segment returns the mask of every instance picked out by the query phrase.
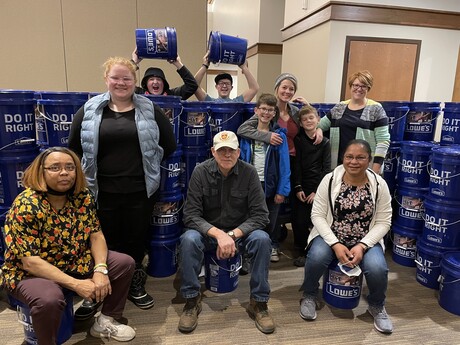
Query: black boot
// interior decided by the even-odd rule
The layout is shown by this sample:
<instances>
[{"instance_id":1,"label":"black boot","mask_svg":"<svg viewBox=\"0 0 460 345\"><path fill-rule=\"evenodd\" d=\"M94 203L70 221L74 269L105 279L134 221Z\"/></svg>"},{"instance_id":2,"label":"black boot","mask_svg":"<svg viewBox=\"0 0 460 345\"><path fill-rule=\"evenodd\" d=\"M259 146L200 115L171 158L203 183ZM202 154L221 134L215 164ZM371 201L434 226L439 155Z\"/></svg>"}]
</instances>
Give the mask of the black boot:
<instances>
[{"instance_id":1,"label":"black boot","mask_svg":"<svg viewBox=\"0 0 460 345\"><path fill-rule=\"evenodd\" d=\"M142 309L151 309L154 305L154 299L147 293L145 289L145 285L147 278L147 274L142 266L137 266L139 267L135 269L130 288L128 295L128 299L132 301L136 306Z\"/></svg>"},{"instance_id":2,"label":"black boot","mask_svg":"<svg viewBox=\"0 0 460 345\"><path fill-rule=\"evenodd\" d=\"M91 300L84 300L80 307L75 311L74 316L75 320L80 320L78 321L86 320L91 318L95 315L98 310L98 307L102 304L102 300L101 302L94 302Z\"/></svg>"}]
</instances>

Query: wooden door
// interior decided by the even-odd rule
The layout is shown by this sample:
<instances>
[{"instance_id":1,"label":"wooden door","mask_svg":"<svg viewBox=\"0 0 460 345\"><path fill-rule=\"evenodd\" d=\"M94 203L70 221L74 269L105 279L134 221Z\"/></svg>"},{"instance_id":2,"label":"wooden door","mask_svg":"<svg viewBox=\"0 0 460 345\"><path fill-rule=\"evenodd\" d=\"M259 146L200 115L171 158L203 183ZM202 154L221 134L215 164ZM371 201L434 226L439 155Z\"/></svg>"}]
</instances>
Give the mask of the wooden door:
<instances>
[{"instance_id":1,"label":"wooden door","mask_svg":"<svg viewBox=\"0 0 460 345\"><path fill-rule=\"evenodd\" d=\"M457 64L456 73L454 87L452 98L452 102L460 102L460 47L459 50Z\"/></svg>"},{"instance_id":2,"label":"wooden door","mask_svg":"<svg viewBox=\"0 0 460 345\"><path fill-rule=\"evenodd\" d=\"M349 99L350 95L350 90L348 84L348 77L354 73L361 70L366 70L370 71L374 78L374 84L369 94L369 98L379 101L413 101L414 96L421 41L415 40L387 39L367 37L347 37L345 53L345 59L342 85L341 100Z\"/></svg>"}]
</instances>

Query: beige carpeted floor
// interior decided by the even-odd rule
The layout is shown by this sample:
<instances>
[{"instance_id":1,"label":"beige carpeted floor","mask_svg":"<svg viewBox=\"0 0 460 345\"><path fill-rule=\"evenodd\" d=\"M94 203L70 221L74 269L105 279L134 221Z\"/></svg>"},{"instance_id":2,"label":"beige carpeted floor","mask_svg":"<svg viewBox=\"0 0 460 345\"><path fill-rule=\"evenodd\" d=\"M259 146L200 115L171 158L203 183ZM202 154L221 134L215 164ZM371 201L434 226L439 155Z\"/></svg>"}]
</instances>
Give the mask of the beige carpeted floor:
<instances>
[{"instance_id":1,"label":"beige carpeted floor","mask_svg":"<svg viewBox=\"0 0 460 345\"><path fill-rule=\"evenodd\" d=\"M443 344L455 345L460 344L460 316L449 313L440 307L437 301L437 292L420 285L415 279L415 268L402 266L393 262L391 252L387 251L390 273L387 303L387 310L393 321L396 331L391 335L384 335L374 330L372 318L366 311L366 303L364 296L368 290L363 284L363 292L359 306L352 310L339 310L326 305L319 311L317 319L312 322L303 321L299 315L299 288L303 278L303 268L298 268L292 265L292 260L282 255L280 262L271 264L270 274L269 278L272 290L269 307L277 323L276 333L269 335L265 335L258 331L245 311L249 298L249 276L241 276L238 288L233 292L225 294L218 294L208 291L204 292L203 308L197 329L192 334L182 334L176 328L183 305L183 301L178 292L180 283L178 277L157 278L149 277L146 288L154 296L156 303L154 308L146 311L140 310L128 301L126 306L125 315L128 323L136 329L137 337L129 344L204 344L208 345L221 344L368 344L376 345L381 344ZM0 294L0 345L20 345L23 340L23 326L17 322L16 312L8 308L6 296L3 290ZM64 344L102 344L108 341L92 338L88 333L92 320L75 323L73 337ZM282 245L282 250L287 256L292 256L291 247L292 240L290 232L288 238ZM75 308L79 301L75 298Z\"/></svg>"}]
</instances>

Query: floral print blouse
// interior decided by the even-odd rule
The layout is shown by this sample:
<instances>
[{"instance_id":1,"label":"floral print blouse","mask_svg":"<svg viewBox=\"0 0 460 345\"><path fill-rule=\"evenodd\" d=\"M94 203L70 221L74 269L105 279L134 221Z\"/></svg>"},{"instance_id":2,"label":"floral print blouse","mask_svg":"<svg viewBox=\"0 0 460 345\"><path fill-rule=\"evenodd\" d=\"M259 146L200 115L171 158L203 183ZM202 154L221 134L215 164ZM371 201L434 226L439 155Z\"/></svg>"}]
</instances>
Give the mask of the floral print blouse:
<instances>
[{"instance_id":1,"label":"floral print blouse","mask_svg":"<svg viewBox=\"0 0 460 345\"><path fill-rule=\"evenodd\" d=\"M95 201L87 189L77 195L71 196L63 208L55 211L47 199L46 193L40 192L27 188L16 197L6 217L4 230L6 247L4 261L2 269L3 274L0 278L0 283L13 291L22 279L28 277L28 273L23 268L21 257L38 256L49 263L57 267L64 272L71 275L83 275L91 271L93 263L90 247L90 235L101 230L99 221L96 215Z\"/></svg>"},{"instance_id":2,"label":"floral print blouse","mask_svg":"<svg viewBox=\"0 0 460 345\"><path fill-rule=\"evenodd\" d=\"M342 181L340 191L335 201L334 214L334 220L331 228L339 242L350 248L357 244L368 232L374 211L374 205L369 184L357 187L349 185Z\"/></svg>"}]
</instances>

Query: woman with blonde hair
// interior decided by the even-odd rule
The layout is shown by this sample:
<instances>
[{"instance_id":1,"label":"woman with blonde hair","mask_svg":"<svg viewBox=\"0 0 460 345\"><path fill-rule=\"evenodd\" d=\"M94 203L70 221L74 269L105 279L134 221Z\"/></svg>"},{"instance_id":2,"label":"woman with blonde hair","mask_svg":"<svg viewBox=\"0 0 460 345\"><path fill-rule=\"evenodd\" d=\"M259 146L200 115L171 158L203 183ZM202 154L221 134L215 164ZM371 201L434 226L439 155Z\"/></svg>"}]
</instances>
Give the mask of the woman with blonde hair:
<instances>
[{"instance_id":1,"label":"woman with blonde hair","mask_svg":"<svg viewBox=\"0 0 460 345\"><path fill-rule=\"evenodd\" d=\"M160 108L143 95L135 94L136 76L136 68L130 60L120 57L111 57L104 64L104 78L108 91L92 98L74 115L69 138L69 147L82 158L82 166L88 181L89 188L93 193L98 204L97 212L109 248L129 255L135 259L136 267L128 297L138 308L145 309L153 307L155 300L144 290L147 276L142 263L147 249L149 222L160 181L160 162L177 148L171 124ZM82 318L91 316L96 308L88 306L88 313L78 313Z\"/></svg>"}]
</instances>

